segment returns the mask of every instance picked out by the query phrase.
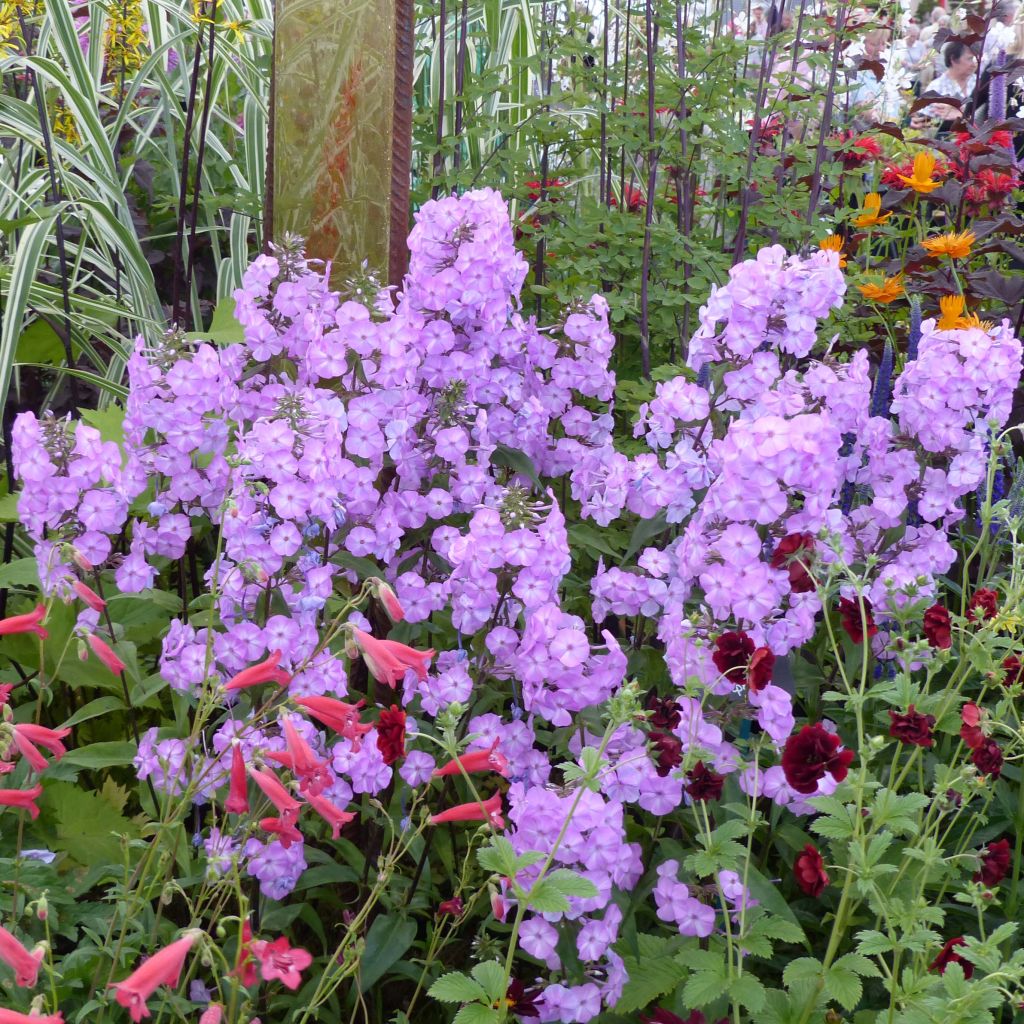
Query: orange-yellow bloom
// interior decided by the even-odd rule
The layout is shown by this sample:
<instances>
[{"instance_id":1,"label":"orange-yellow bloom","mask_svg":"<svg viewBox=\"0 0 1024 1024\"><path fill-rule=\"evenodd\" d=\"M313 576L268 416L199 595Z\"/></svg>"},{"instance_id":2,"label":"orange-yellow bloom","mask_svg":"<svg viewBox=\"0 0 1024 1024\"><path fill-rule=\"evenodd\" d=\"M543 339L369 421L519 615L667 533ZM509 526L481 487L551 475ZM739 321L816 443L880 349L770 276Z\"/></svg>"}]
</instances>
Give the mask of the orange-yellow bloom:
<instances>
[{"instance_id":1,"label":"orange-yellow bloom","mask_svg":"<svg viewBox=\"0 0 1024 1024\"><path fill-rule=\"evenodd\" d=\"M881 195L876 192L871 192L864 196L863 207L864 212L856 217L854 222L857 227L873 227L884 223L893 215L889 213L881 214Z\"/></svg>"},{"instance_id":2,"label":"orange-yellow bloom","mask_svg":"<svg viewBox=\"0 0 1024 1024\"><path fill-rule=\"evenodd\" d=\"M922 243L924 248L930 253L937 256L947 255L954 259L966 258L970 253L972 246L976 239L974 233L969 231L958 233L951 232L926 239Z\"/></svg>"},{"instance_id":3,"label":"orange-yellow bloom","mask_svg":"<svg viewBox=\"0 0 1024 1024\"><path fill-rule=\"evenodd\" d=\"M840 268L846 267L847 261L843 251L844 241L840 235L832 234L822 240L819 244L819 251L831 251L837 253L839 260L838 264Z\"/></svg>"},{"instance_id":4,"label":"orange-yellow bloom","mask_svg":"<svg viewBox=\"0 0 1024 1024\"><path fill-rule=\"evenodd\" d=\"M903 274L900 273L892 277L886 277L881 285L875 284L858 285L859 290L865 298L881 304L891 303L903 294Z\"/></svg>"},{"instance_id":5,"label":"orange-yellow bloom","mask_svg":"<svg viewBox=\"0 0 1024 1024\"><path fill-rule=\"evenodd\" d=\"M959 327L965 303L964 295L947 295L940 298L939 303L941 314L937 326L941 330L951 330Z\"/></svg>"},{"instance_id":6,"label":"orange-yellow bloom","mask_svg":"<svg viewBox=\"0 0 1024 1024\"><path fill-rule=\"evenodd\" d=\"M923 194L927 194L939 187L942 183L932 178L936 163L936 157L928 151L921 151L915 156L912 176L897 175L901 181L915 191Z\"/></svg>"}]
</instances>

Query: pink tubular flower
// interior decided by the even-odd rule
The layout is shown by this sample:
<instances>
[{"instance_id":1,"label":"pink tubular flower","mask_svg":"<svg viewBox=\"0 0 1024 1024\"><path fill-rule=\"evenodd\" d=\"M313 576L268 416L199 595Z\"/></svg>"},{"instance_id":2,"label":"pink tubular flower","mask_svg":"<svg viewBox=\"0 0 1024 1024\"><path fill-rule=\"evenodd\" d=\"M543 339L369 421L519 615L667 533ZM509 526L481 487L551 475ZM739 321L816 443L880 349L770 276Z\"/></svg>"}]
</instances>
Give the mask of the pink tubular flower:
<instances>
[{"instance_id":1,"label":"pink tubular flower","mask_svg":"<svg viewBox=\"0 0 1024 1024\"><path fill-rule=\"evenodd\" d=\"M313 956L302 948L291 948L286 937L282 936L272 942L261 940L253 941L250 948L260 964L260 972L264 980L280 980L283 985L291 990L297 989L301 982L301 972L310 966Z\"/></svg>"},{"instance_id":2,"label":"pink tubular flower","mask_svg":"<svg viewBox=\"0 0 1024 1024\"><path fill-rule=\"evenodd\" d=\"M240 979L243 986L250 987L258 981L255 961L252 954L252 931L250 923L247 919L242 925L242 932L236 965L230 973Z\"/></svg>"},{"instance_id":3,"label":"pink tubular flower","mask_svg":"<svg viewBox=\"0 0 1024 1024\"><path fill-rule=\"evenodd\" d=\"M101 612L105 610L107 602L88 586L80 581L76 580L73 584L73 589L80 599L93 610L97 612Z\"/></svg>"},{"instance_id":4,"label":"pink tubular flower","mask_svg":"<svg viewBox=\"0 0 1024 1024\"><path fill-rule=\"evenodd\" d=\"M235 814L246 814L249 810L246 767L240 744L235 743L232 750L232 760L230 774L229 796L224 805L225 812Z\"/></svg>"},{"instance_id":5,"label":"pink tubular flower","mask_svg":"<svg viewBox=\"0 0 1024 1024\"><path fill-rule=\"evenodd\" d=\"M284 718L283 725L287 746L286 752L270 751L265 754L266 757L290 769L299 779L299 793L319 795L332 781L327 769L329 761L319 759L306 741L296 730L289 719Z\"/></svg>"},{"instance_id":6,"label":"pink tubular flower","mask_svg":"<svg viewBox=\"0 0 1024 1024\"><path fill-rule=\"evenodd\" d=\"M41 1016L24 1014L17 1011L0 1008L0 1024L65 1024L64 1019L61 1013Z\"/></svg>"},{"instance_id":7,"label":"pink tubular flower","mask_svg":"<svg viewBox=\"0 0 1024 1024\"><path fill-rule=\"evenodd\" d=\"M211 1003L199 1018L198 1024L221 1024L223 1016L223 1009L219 1004Z\"/></svg>"},{"instance_id":8,"label":"pink tubular flower","mask_svg":"<svg viewBox=\"0 0 1024 1024\"><path fill-rule=\"evenodd\" d=\"M377 639L357 628L354 631L355 641L371 675L377 680L386 684L393 688L404 679L407 670L412 669L421 681L426 681L427 667L434 654L434 650L420 651L395 641Z\"/></svg>"},{"instance_id":9,"label":"pink tubular flower","mask_svg":"<svg viewBox=\"0 0 1024 1024\"><path fill-rule=\"evenodd\" d=\"M291 680L291 675L278 667L283 652L279 651L275 651L264 661L241 671L225 684L225 690L232 691L245 688L268 682L274 682L282 686L287 686Z\"/></svg>"},{"instance_id":10,"label":"pink tubular flower","mask_svg":"<svg viewBox=\"0 0 1024 1024\"><path fill-rule=\"evenodd\" d=\"M430 817L431 824L438 824L454 821L487 821L494 829L504 829L505 823L502 813L502 799L500 793L495 793L492 797L482 803L474 802L454 806Z\"/></svg>"},{"instance_id":11,"label":"pink tubular flower","mask_svg":"<svg viewBox=\"0 0 1024 1024\"><path fill-rule=\"evenodd\" d=\"M93 653L108 669L113 675L119 675L125 670L125 665L109 645L101 638L91 632L86 638L88 644Z\"/></svg>"},{"instance_id":12,"label":"pink tubular flower","mask_svg":"<svg viewBox=\"0 0 1024 1024\"><path fill-rule=\"evenodd\" d=\"M494 740L490 748L463 754L450 761L440 768L434 770L433 777L460 775L464 771L468 773L488 771L494 771L507 778L509 760L497 750L500 740L500 736Z\"/></svg>"},{"instance_id":13,"label":"pink tubular flower","mask_svg":"<svg viewBox=\"0 0 1024 1024\"><path fill-rule=\"evenodd\" d=\"M365 705L363 699L352 705L330 697L311 696L296 698L294 702L323 724L336 731L339 735L352 741L353 752L358 752L361 745L361 737L371 730L373 726L359 722L360 709Z\"/></svg>"},{"instance_id":14,"label":"pink tubular flower","mask_svg":"<svg viewBox=\"0 0 1024 1024\"><path fill-rule=\"evenodd\" d=\"M273 773L265 769L257 769L250 767L249 774L271 802L278 810L282 821L292 824L297 820L302 804L293 798Z\"/></svg>"},{"instance_id":15,"label":"pink tubular flower","mask_svg":"<svg viewBox=\"0 0 1024 1024\"><path fill-rule=\"evenodd\" d=\"M403 621L405 617L405 612L397 596L391 586L379 578L372 578L368 581L371 585L374 595L381 604L392 623Z\"/></svg>"},{"instance_id":16,"label":"pink tubular flower","mask_svg":"<svg viewBox=\"0 0 1024 1024\"><path fill-rule=\"evenodd\" d=\"M45 951L41 947L34 952L29 952L16 937L4 928L0 926L0 959L15 971L15 984L20 987L33 988L36 984L40 965Z\"/></svg>"},{"instance_id":17,"label":"pink tubular flower","mask_svg":"<svg viewBox=\"0 0 1024 1024\"><path fill-rule=\"evenodd\" d=\"M39 809L35 802L42 793L42 786L38 784L31 789L26 790L10 789L0 789L0 805L28 810L32 820L38 819Z\"/></svg>"},{"instance_id":18,"label":"pink tubular flower","mask_svg":"<svg viewBox=\"0 0 1024 1024\"><path fill-rule=\"evenodd\" d=\"M48 633L40 624L46 614L46 607L40 603L32 612L7 618L0 620L0 635L8 635L26 633L34 633L43 639L48 638Z\"/></svg>"},{"instance_id":19,"label":"pink tubular flower","mask_svg":"<svg viewBox=\"0 0 1024 1024\"><path fill-rule=\"evenodd\" d=\"M356 818L355 813L342 810L326 798L309 792L306 797L310 805L331 827L333 840L339 838L340 829Z\"/></svg>"},{"instance_id":20,"label":"pink tubular flower","mask_svg":"<svg viewBox=\"0 0 1024 1024\"><path fill-rule=\"evenodd\" d=\"M146 1002L156 989L162 985L177 986L185 960L196 938L195 934L190 934L172 943L147 959L124 981L111 985L116 991L116 1001L129 1010L132 1021L137 1023L150 1015Z\"/></svg>"},{"instance_id":21,"label":"pink tubular flower","mask_svg":"<svg viewBox=\"0 0 1024 1024\"><path fill-rule=\"evenodd\" d=\"M282 846L285 850L290 849L293 843L303 843L302 833L291 823L279 818L265 817L260 820L260 828L278 837Z\"/></svg>"},{"instance_id":22,"label":"pink tubular flower","mask_svg":"<svg viewBox=\"0 0 1024 1024\"><path fill-rule=\"evenodd\" d=\"M59 760L67 751L61 740L72 732L69 727L56 730L33 724L26 723L13 725L15 744L22 755L37 773L46 770L47 762L34 744L38 744L48 749Z\"/></svg>"}]
</instances>

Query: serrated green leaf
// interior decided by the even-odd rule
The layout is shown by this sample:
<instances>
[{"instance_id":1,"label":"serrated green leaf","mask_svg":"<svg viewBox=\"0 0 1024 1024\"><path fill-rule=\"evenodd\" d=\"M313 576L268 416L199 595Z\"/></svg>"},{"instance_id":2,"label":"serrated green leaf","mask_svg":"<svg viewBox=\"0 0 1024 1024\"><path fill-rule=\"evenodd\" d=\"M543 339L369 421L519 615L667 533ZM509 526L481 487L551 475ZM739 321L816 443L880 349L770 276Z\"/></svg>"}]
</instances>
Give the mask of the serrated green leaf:
<instances>
[{"instance_id":1,"label":"serrated green leaf","mask_svg":"<svg viewBox=\"0 0 1024 1024\"><path fill-rule=\"evenodd\" d=\"M801 982L816 980L821 977L823 968L821 962L814 958L808 957L802 957L792 961L785 968L783 974L784 984L788 987Z\"/></svg>"},{"instance_id":2,"label":"serrated green leaf","mask_svg":"<svg viewBox=\"0 0 1024 1024\"><path fill-rule=\"evenodd\" d=\"M547 875L547 880L551 882L563 896L591 899L598 895L598 889L594 883L578 873L563 868L554 870Z\"/></svg>"},{"instance_id":3,"label":"serrated green leaf","mask_svg":"<svg viewBox=\"0 0 1024 1024\"><path fill-rule=\"evenodd\" d=\"M671 992L686 978L688 971L685 965L664 952L640 949L645 954L639 960L625 956L624 962L629 979L624 987L619 1001L614 1008L617 1014L630 1014L647 1007L650 1003Z\"/></svg>"},{"instance_id":4,"label":"serrated green leaf","mask_svg":"<svg viewBox=\"0 0 1024 1024\"><path fill-rule=\"evenodd\" d=\"M468 1004L460 1009L453 1019L452 1024L496 1024L499 1019L499 1011L476 1002Z\"/></svg>"},{"instance_id":5,"label":"serrated green leaf","mask_svg":"<svg viewBox=\"0 0 1024 1024\"><path fill-rule=\"evenodd\" d=\"M479 863L485 870L508 877L514 876L517 869L516 862L517 858L511 842L503 836L493 835L488 845L481 848L477 853L477 859Z\"/></svg>"},{"instance_id":6,"label":"serrated green leaf","mask_svg":"<svg viewBox=\"0 0 1024 1024\"><path fill-rule=\"evenodd\" d=\"M483 987L471 978L460 972L453 972L441 976L431 987L428 991L428 995L439 1001L456 1003L479 1002L487 998L487 993Z\"/></svg>"},{"instance_id":7,"label":"serrated green leaf","mask_svg":"<svg viewBox=\"0 0 1024 1024\"><path fill-rule=\"evenodd\" d=\"M693 974L687 981L684 987L683 1001L688 1007L695 1008L707 1006L719 999L727 992L729 983L725 975L723 962L721 973L703 971Z\"/></svg>"},{"instance_id":8,"label":"serrated green leaf","mask_svg":"<svg viewBox=\"0 0 1024 1024\"><path fill-rule=\"evenodd\" d=\"M743 1007L749 1012L756 1012L764 1006L766 998L764 985L756 978L749 974L745 974L732 981L729 987L729 998L735 1003Z\"/></svg>"},{"instance_id":9,"label":"serrated green leaf","mask_svg":"<svg viewBox=\"0 0 1024 1024\"><path fill-rule=\"evenodd\" d=\"M488 998L492 1002L501 998L505 995L506 989L504 967L497 961L488 961L475 965L471 971L471 975L483 988Z\"/></svg>"},{"instance_id":10,"label":"serrated green leaf","mask_svg":"<svg viewBox=\"0 0 1024 1024\"><path fill-rule=\"evenodd\" d=\"M567 899L549 879L543 878L533 885L526 897L526 902L529 908L541 913L564 913L570 911L570 905Z\"/></svg>"},{"instance_id":11,"label":"serrated green leaf","mask_svg":"<svg viewBox=\"0 0 1024 1024\"><path fill-rule=\"evenodd\" d=\"M865 956L857 953L849 953L837 959L832 968L839 967L865 977L880 977L880 972L876 964Z\"/></svg>"},{"instance_id":12,"label":"serrated green leaf","mask_svg":"<svg viewBox=\"0 0 1024 1024\"><path fill-rule=\"evenodd\" d=\"M858 943L858 951L865 956L881 954L891 952L895 947L893 941L881 932L874 930L864 930L857 933Z\"/></svg>"},{"instance_id":13,"label":"serrated green leaf","mask_svg":"<svg viewBox=\"0 0 1024 1024\"><path fill-rule=\"evenodd\" d=\"M844 1009L851 1011L855 1008L861 999L863 988L860 977L852 971L843 968L834 963L825 976L824 991L828 998L838 1002Z\"/></svg>"}]
</instances>

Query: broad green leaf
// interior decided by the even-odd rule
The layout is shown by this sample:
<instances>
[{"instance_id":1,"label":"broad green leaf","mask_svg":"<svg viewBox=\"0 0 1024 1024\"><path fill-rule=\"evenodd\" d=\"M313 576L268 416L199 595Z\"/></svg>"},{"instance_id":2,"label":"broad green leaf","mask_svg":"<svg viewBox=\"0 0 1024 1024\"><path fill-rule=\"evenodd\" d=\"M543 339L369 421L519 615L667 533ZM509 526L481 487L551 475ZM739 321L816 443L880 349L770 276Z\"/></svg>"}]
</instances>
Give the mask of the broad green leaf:
<instances>
[{"instance_id":1,"label":"broad green leaf","mask_svg":"<svg viewBox=\"0 0 1024 1024\"><path fill-rule=\"evenodd\" d=\"M624 962L629 979L615 1008L616 1013L626 1015L645 1008L655 1000L675 990L688 974L688 966L681 961L686 957L673 958L673 951L678 945L678 939L640 935L640 959L625 955ZM652 948L651 942L659 943Z\"/></svg>"},{"instance_id":2,"label":"broad green leaf","mask_svg":"<svg viewBox=\"0 0 1024 1024\"><path fill-rule=\"evenodd\" d=\"M685 984L683 996L684 1003L689 1007L698 1008L707 1006L717 1001L728 991L729 982L724 973L725 966L723 961L721 973L702 971L691 975Z\"/></svg>"},{"instance_id":3,"label":"broad green leaf","mask_svg":"<svg viewBox=\"0 0 1024 1024\"><path fill-rule=\"evenodd\" d=\"M515 851L510 841L503 836L495 835L491 837L490 844L479 849L477 853L478 862L485 870L508 877L513 876L516 872L517 868Z\"/></svg>"},{"instance_id":4,"label":"broad green leaf","mask_svg":"<svg viewBox=\"0 0 1024 1024\"><path fill-rule=\"evenodd\" d=\"M460 1009L453 1019L452 1024L496 1024L499 1020L499 1011L476 1002L468 1004Z\"/></svg>"},{"instance_id":5,"label":"broad green leaf","mask_svg":"<svg viewBox=\"0 0 1024 1024\"><path fill-rule=\"evenodd\" d=\"M365 993L373 987L392 965L402 958L414 941L417 929L414 921L393 913L375 918L367 934L364 952L361 960L358 978L360 992Z\"/></svg>"},{"instance_id":6,"label":"broad green leaf","mask_svg":"<svg viewBox=\"0 0 1024 1024\"><path fill-rule=\"evenodd\" d=\"M598 895L598 889L594 883L578 873L563 868L554 870L548 874L547 880L551 882L563 896L591 899Z\"/></svg>"},{"instance_id":7,"label":"broad green leaf","mask_svg":"<svg viewBox=\"0 0 1024 1024\"><path fill-rule=\"evenodd\" d=\"M783 974L784 984L788 987L796 983L819 979L822 974L823 965L819 960L809 957L802 957L791 961L785 968Z\"/></svg>"},{"instance_id":8,"label":"broad green leaf","mask_svg":"<svg viewBox=\"0 0 1024 1024\"><path fill-rule=\"evenodd\" d=\"M835 964L826 972L824 990L828 998L838 1002L845 1010L852 1011L860 1001L863 989L860 977L854 972Z\"/></svg>"},{"instance_id":9,"label":"broad green leaf","mask_svg":"<svg viewBox=\"0 0 1024 1024\"><path fill-rule=\"evenodd\" d=\"M122 699L113 695L109 695L94 699L74 713L63 725L67 727L71 727L91 719L113 712L124 710L124 704Z\"/></svg>"},{"instance_id":10,"label":"broad green leaf","mask_svg":"<svg viewBox=\"0 0 1024 1024\"><path fill-rule=\"evenodd\" d=\"M749 974L745 974L732 981L729 987L729 996L732 1002L741 1006L749 1012L756 1012L764 1006L766 997L764 985L755 977Z\"/></svg>"},{"instance_id":11,"label":"broad green leaf","mask_svg":"<svg viewBox=\"0 0 1024 1024\"><path fill-rule=\"evenodd\" d=\"M0 588L6 588L23 586L28 587L39 587L38 567L35 558L29 557L14 560L0 567Z\"/></svg>"},{"instance_id":12,"label":"broad green leaf","mask_svg":"<svg viewBox=\"0 0 1024 1024\"><path fill-rule=\"evenodd\" d=\"M471 971L472 976L483 988L489 1000L493 1002L503 997L506 993L505 974L503 965L497 961L488 961L475 965Z\"/></svg>"},{"instance_id":13,"label":"broad green leaf","mask_svg":"<svg viewBox=\"0 0 1024 1024\"><path fill-rule=\"evenodd\" d=\"M53 839L49 842L53 849L66 852L74 861L85 866L122 861L120 836L139 837L138 827L122 815L119 804L123 791L90 791L66 782L47 783L39 802L45 821L53 821Z\"/></svg>"},{"instance_id":14,"label":"broad green leaf","mask_svg":"<svg viewBox=\"0 0 1024 1024\"><path fill-rule=\"evenodd\" d=\"M480 1002L487 998L487 994L482 986L471 978L459 972L452 972L441 977L432 985L428 992L430 996L442 1002L453 1002L457 1003Z\"/></svg>"},{"instance_id":15,"label":"broad green leaf","mask_svg":"<svg viewBox=\"0 0 1024 1024\"><path fill-rule=\"evenodd\" d=\"M526 898L527 905L532 909L540 913L567 913L570 909L570 905L567 899L550 879L544 878L533 885Z\"/></svg>"},{"instance_id":16,"label":"broad green leaf","mask_svg":"<svg viewBox=\"0 0 1024 1024\"><path fill-rule=\"evenodd\" d=\"M62 760L66 764L85 769L99 769L130 764L138 751L133 741L108 741L95 743L79 748L70 750Z\"/></svg>"}]
</instances>

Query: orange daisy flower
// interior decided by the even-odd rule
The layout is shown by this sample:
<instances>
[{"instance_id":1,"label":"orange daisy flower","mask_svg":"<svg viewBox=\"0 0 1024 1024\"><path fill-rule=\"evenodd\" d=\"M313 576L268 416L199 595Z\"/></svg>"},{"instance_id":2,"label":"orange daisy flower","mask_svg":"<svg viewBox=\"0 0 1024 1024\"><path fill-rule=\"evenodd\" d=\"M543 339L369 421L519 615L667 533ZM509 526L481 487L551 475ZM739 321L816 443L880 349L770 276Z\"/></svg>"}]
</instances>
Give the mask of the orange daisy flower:
<instances>
[{"instance_id":1,"label":"orange daisy flower","mask_svg":"<svg viewBox=\"0 0 1024 1024\"><path fill-rule=\"evenodd\" d=\"M957 233L951 232L926 239L922 243L924 248L934 256L948 255L953 259L965 258L970 254L972 246L976 239L975 233L968 231Z\"/></svg>"},{"instance_id":2,"label":"orange daisy flower","mask_svg":"<svg viewBox=\"0 0 1024 1024\"><path fill-rule=\"evenodd\" d=\"M854 222L857 227L873 227L884 223L893 215L889 213L881 214L881 195L876 192L871 192L865 195L862 208L864 212L856 217Z\"/></svg>"},{"instance_id":3,"label":"orange daisy flower","mask_svg":"<svg viewBox=\"0 0 1024 1024\"><path fill-rule=\"evenodd\" d=\"M915 191L926 195L939 187L943 183L932 178L936 163L936 157L928 151L921 151L915 156L912 176L897 175L900 180Z\"/></svg>"},{"instance_id":4,"label":"orange daisy flower","mask_svg":"<svg viewBox=\"0 0 1024 1024\"><path fill-rule=\"evenodd\" d=\"M937 326L941 330L950 330L959 328L965 304L964 295L947 295L940 298L939 303L941 314Z\"/></svg>"},{"instance_id":5,"label":"orange daisy flower","mask_svg":"<svg viewBox=\"0 0 1024 1024\"><path fill-rule=\"evenodd\" d=\"M819 242L819 251L834 251L839 257L839 267L844 269L847 265L847 260L843 251L844 241L841 236L835 234L831 234Z\"/></svg>"},{"instance_id":6,"label":"orange daisy flower","mask_svg":"<svg viewBox=\"0 0 1024 1024\"><path fill-rule=\"evenodd\" d=\"M900 273L892 277L886 277L881 285L871 283L857 286L866 299L882 304L888 304L899 298L904 293L903 280L903 274Z\"/></svg>"}]
</instances>

